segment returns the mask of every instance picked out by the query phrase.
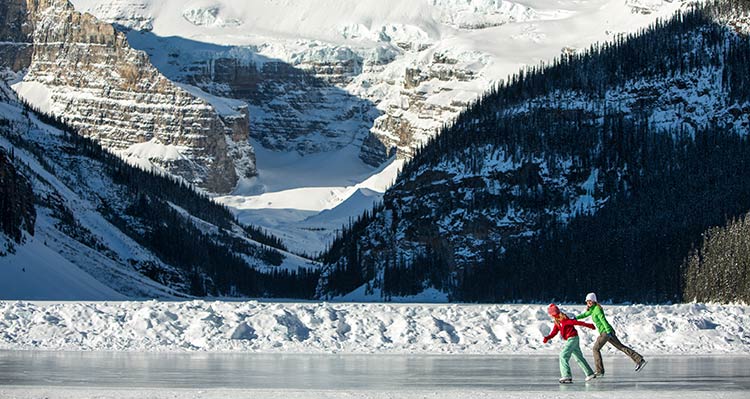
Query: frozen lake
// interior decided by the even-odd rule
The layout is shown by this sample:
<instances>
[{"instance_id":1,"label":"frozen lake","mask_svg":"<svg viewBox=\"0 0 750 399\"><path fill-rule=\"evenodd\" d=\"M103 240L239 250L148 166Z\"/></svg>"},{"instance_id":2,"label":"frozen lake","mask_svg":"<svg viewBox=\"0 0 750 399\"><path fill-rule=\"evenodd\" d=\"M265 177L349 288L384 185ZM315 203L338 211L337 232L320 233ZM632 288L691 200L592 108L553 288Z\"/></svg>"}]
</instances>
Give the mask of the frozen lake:
<instances>
[{"instance_id":1,"label":"frozen lake","mask_svg":"<svg viewBox=\"0 0 750 399\"><path fill-rule=\"evenodd\" d=\"M574 385L558 385L558 365L556 357L528 355L507 356L427 355L336 355L216 353L88 352L0 351L0 394L4 397L23 397L24 392L54 398L56 392L78 392L79 396L94 392L90 397L109 397L106 392L113 392L111 397L122 397L122 390L144 389L162 393L176 389L186 393L170 397L197 397L196 393L214 390L233 390L263 392L301 392L324 391L330 393L326 397L337 397L330 392L371 392L374 398L378 392L456 392L465 391L495 393L553 392L557 394L621 392L653 392L660 396L683 392L706 395L710 392L740 397L750 392L750 356L716 356L702 357L680 356L649 357L649 363L642 373L634 373L629 359L618 353L604 353L607 376L592 383L584 383L580 369L573 363ZM63 386L66 390L42 394L33 390Z\"/></svg>"}]
</instances>

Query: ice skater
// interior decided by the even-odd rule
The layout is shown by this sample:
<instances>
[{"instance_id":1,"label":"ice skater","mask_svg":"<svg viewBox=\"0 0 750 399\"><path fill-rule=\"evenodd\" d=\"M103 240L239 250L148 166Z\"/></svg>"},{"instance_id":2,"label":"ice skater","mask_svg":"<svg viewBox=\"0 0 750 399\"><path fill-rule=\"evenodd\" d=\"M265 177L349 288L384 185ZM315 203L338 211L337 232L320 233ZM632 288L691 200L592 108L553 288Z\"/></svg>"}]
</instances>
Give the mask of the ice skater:
<instances>
[{"instance_id":1,"label":"ice skater","mask_svg":"<svg viewBox=\"0 0 750 399\"><path fill-rule=\"evenodd\" d=\"M608 343L624 353L632 359L636 363L635 371L637 372L641 370L647 362L639 353L621 343L617 337L614 329L608 322L604 314L602 306L597 301L596 293L589 293L586 297L587 311L575 317L579 320L590 316L600 334L593 346L593 352L596 371L596 376L600 377L604 375L605 371L603 364L601 353L601 348Z\"/></svg>"},{"instance_id":2,"label":"ice skater","mask_svg":"<svg viewBox=\"0 0 750 399\"><path fill-rule=\"evenodd\" d=\"M561 377L559 381L561 384L566 383L572 383L572 376L569 361L570 357L573 357L584 372L586 376L586 382L596 377L595 374L581 352L578 334L574 326L577 325L587 327L591 329L596 327L592 324L578 321L570 318L566 315L554 304L550 304L548 308L548 313L554 321L554 326L550 334L542 338L545 344L559 332L565 343L559 356L559 361Z\"/></svg>"}]
</instances>

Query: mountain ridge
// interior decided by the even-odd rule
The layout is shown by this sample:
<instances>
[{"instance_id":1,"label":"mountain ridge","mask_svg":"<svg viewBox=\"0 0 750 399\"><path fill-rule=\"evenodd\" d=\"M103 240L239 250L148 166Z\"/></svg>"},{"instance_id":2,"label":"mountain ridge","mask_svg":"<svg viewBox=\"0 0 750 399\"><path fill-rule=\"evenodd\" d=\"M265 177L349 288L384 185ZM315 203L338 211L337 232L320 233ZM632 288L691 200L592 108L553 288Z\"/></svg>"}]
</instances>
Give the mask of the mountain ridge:
<instances>
[{"instance_id":1,"label":"mountain ridge","mask_svg":"<svg viewBox=\"0 0 750 399\"><path fill-rule=\"evenodd\" d=\"M384 197L384 204L351 225L324 256L327 265L318 288L320 296L335 298L365 285L371 297L404 296L432 287L444 291L453 300L480 301L534 300L540 296L571 300L579 294L574 287L606 285L609 278L624 281L612 293L617 301L680 301L681 262L703 231L747 210L747 187L736 173L745 163L749 106L745 80L748 39L715 22L725 13L746 15L747 10L718 2L688 11L614 43L597 44L585 53L567 55L548 66L527 68L483 96L416 154ZM569 282L558 286L537 276L557 275L556 281ZM662 254L656 249L660 244L669 250Z\"/></svg>"}]
</instances>

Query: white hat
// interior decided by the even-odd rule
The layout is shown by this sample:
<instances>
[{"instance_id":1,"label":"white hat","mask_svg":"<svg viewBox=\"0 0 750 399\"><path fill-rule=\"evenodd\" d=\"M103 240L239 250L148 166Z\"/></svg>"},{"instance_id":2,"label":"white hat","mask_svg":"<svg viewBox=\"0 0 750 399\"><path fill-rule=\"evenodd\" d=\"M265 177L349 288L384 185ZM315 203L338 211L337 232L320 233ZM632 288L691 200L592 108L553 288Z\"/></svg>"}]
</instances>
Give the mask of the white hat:
<instances>
[{"instance_id":1,"label":"white hat","mask_svg":"<svg viewBox=\"0 0 750 399\"><path fill-rule=\"evenodd\" d=\"M588 301L590 300L594 302L598 302L597 299L596 294L592 292L586 295L586 301Z\"/></svg>"}]
</instances>

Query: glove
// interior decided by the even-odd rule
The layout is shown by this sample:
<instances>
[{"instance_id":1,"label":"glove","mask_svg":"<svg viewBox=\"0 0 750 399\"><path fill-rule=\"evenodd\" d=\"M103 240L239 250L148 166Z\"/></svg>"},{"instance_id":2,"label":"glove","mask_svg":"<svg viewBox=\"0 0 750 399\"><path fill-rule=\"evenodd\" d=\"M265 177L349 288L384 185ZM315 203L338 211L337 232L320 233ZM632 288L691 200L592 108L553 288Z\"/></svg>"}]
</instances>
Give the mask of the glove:
<instances>
[{"instance_id":1,"label":"glove","mask_svg":"<svg viewBox=\"0 0 750 399\"><path fill-rule=\"evenodd\" d=\"M594 324L586 324L586 328L587 327L590 329L594 329L596 328Z\"/></svg>"},{"instance_id":2,"label":"glove","mask_svg":"<svg viewBox=\"0 0 750 399\"><path fill-rule=\"evenodd\" d=\"M550 340L549 339L548 337L544 337L543 339L543 343L547 344L546 343Z\"/></svg>"}]
</instances>

